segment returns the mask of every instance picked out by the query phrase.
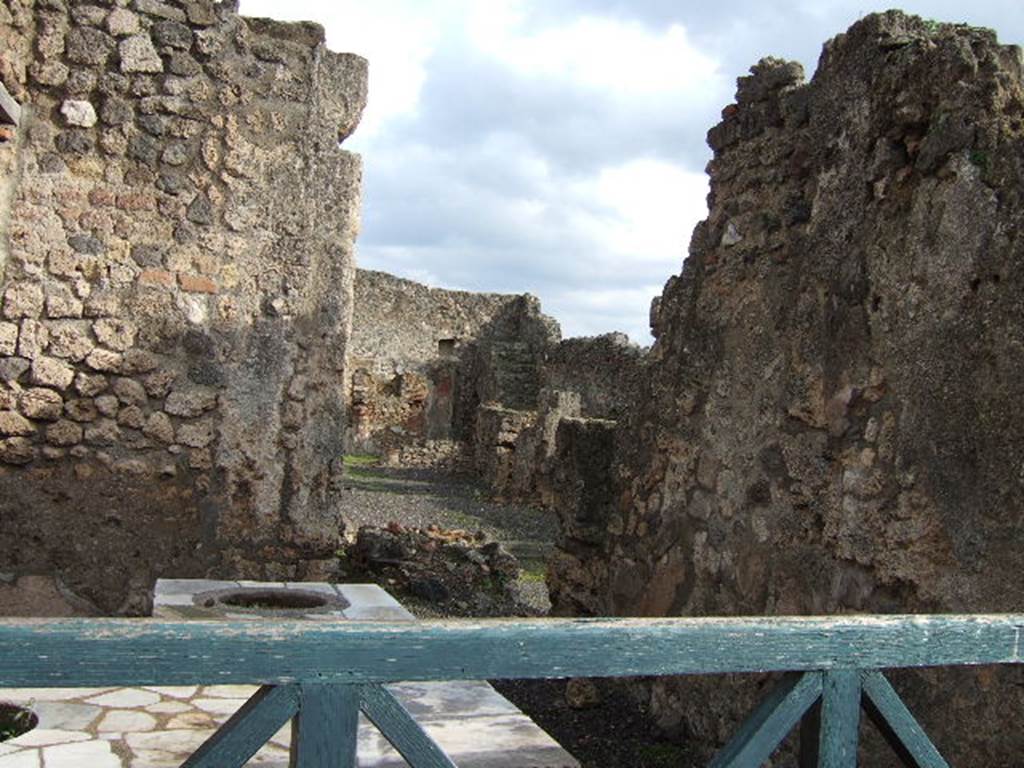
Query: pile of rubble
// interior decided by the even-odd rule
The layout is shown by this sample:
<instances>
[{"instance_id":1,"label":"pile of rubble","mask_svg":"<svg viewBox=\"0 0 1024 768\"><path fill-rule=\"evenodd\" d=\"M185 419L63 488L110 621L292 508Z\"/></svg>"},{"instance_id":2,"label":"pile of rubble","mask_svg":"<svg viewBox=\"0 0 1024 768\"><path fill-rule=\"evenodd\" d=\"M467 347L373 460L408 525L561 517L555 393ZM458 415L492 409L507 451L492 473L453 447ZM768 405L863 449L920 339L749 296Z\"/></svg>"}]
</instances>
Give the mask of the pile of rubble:
<instances>
[{"instance_id":1,"label":"pile of rubble","mask_svg":"<svg viewBox=\"0 0 1024 768\"><path fill-rule=\"evenodd\" d=\"M487 616L508 615L523 612L518 592L519 562L497 542L488 540L484 533L442 528L436 525L420 528L407 527L391 521L386 527L361 526L354 540L339 553L342 559L339 575L346 579L357 577L378 583L405 599L411 598L431 606L440 612Z\"/></svg>"}]
</instances>

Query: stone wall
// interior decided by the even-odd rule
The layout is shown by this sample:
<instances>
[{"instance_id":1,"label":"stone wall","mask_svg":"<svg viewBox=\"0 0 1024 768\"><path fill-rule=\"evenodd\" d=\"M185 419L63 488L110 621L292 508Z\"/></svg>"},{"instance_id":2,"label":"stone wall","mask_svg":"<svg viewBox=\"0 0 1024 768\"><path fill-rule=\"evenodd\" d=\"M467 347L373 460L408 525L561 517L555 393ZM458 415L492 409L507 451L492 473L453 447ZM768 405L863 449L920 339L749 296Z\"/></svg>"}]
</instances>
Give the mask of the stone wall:
<instances>
[{"instance_id":1,"label":"stone wall","mask_svg":"<svg viewBox=\"0 0 1024 768\"><path fill-rule=\"evenodd\" d=\"M461 452L449 443L472 444L477 408L483 401L535 406L540 379L539 366L547 349L559 339L557 324L540 313L539 303L532 296L465 292L435 288L379 272L358 269L354 295L355 314L349 359L351 414L347 442L348 450L393 456L393 460L427 464L431 455L445 462Z\"/></svg>"},{"instance_id":2,"label":"stone wall","mask_svg":"<svg viewBox=\"0 0 1024 768\"><path fill-rule=\"evenodd\" d=\"M558 515L559 529L555 550L548 562L547 581L553 616L596 615L602 598L598 590L605 582L608 566L603 548L616 502L615 469L617 426L615 421L565 417L558 424L546 479L550 490L548 505Z\"/></svg>"},{"instance_id":3,"label":"stone wall","mask_svg":"<svg viewBox=\"0 0 1024 768\"><path fill-rule=\"evenodd\" d=\"M556 502L552 485L556 430L565 417L620 418L637 397L644 374L645 351L620 334L562 340L556 323L541 312L539 302L530 295L481 294L433 288L380 272L358 270L356 279L354 324L349 360L351 404L347 450L382 455L391 463L406 466L434 466L475 472L498 498L551 506Z\"/></svg>"},{"instance_id":4,"label":"stone wall","mask_svg":"<svg viewBox=\"0 0 1024 768\"><path fill-rule=\"evenodd\" d=\"M565 339L551 349L545 360L541 373L542 387L552 390L574 391L580 395L582 413L585 417L613 420L623 418L636 403L643 379L646 350L634 343L624 333L611 333L599 336Z\"/></svg>"},{"instance_id":5,"label":"stone wall","mask_svg":"<svg viewBox=\"0 0 1024 768\"><path fill-rule=\"evenodd\" d=\"M527 411L510 409L497 405L484 405L478 408L475 441L475 466L477 473L497 498L549 507L555 502L551 480L556 467L556 434L563 419L581 417L581 400L578 392L541 389L536 409Z\"/></svg>"},{"instance_id":6,"label":"stone wall","mask_svg":"<svg viewBox=\"0 0 1024 768\"><path fill-rule=\"evenodd\" d=\"M356 56L329 52L320 26L240 18L232 4L193 0L84 3L59 0L15 0L0 9L0 78L23 107L17 130L0 129L0 162L9 172L0 188L0 255L7 255L0 282L0 571L10 574L58 574L62 584L107 611L139 611L155 576L224 575L295 578L333 552L341 517L335 499L345 415L340 387L351 320L352 245L358 225L360 159L337 146L355 128L366 98L366 62Z\"/></svg>"},{"instance_id":7,"label":"stone wall","mask_svg":"<svg viewBox=\"0 0 1024 768\"><path fill-rule=\"evenodd\" d=\"M657 338L639 405L618 437L616 484L602 532L589 549L562 552L555 574L567 610L652 615L813 614L850 612L1021 611L1024 607L1020 538L1024 463L1024 320L1019 307L1024 284L1024 74L1020 47L999 45L991 31L939 24L894 12L867 16L825 46L817 72L806 85L799 65L766 58L739 80L737 99L711 133L709 217L696 227L682 274L670 280L653 311ZM896 683L953 765L1008 765L1018 763L1024 737L1001 725L1024 710L1019 669L923 671L895 675ZM759 690L747 679L666 681L649 687L651 709L662 725L710 751L728 735ZM874 766L895 764L877 738L868 738L861 763Z\"/></svg>"}]
</instances>

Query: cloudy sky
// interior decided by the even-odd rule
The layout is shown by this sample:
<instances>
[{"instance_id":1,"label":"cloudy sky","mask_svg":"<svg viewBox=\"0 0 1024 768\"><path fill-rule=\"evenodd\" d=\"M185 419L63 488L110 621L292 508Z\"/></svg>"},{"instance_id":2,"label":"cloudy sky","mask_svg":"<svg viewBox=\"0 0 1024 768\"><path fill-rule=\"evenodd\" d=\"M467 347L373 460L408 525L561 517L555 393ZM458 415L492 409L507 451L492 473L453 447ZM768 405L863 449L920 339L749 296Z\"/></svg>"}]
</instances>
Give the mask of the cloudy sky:
<instances>
[{"instance_id":1,"label":"cloudy sky","mask_svg":"<svg viewBox=\"0 0 1024 768\"><path fill-rule=\"evenodd\" d=\"M370 60L370 101L360 127L344 146L364 156L363 227L357 250L359 264L446 288L537 294L568 337L623 330L639 343L648 344L647 308L668 277L679 272L693 225L706 214L705 134L734 95L735 79L764 55L800 60L811 76L823 42L865 14L892 5L864 0L718 0L372 0L241 0L244 15L316 20L325 26L331 49L359 53ZM905 0L903 8L929 18L994 27L1003 42L1024 43L1024 19L1019 0Z\"/></svg>"}]
</instances>

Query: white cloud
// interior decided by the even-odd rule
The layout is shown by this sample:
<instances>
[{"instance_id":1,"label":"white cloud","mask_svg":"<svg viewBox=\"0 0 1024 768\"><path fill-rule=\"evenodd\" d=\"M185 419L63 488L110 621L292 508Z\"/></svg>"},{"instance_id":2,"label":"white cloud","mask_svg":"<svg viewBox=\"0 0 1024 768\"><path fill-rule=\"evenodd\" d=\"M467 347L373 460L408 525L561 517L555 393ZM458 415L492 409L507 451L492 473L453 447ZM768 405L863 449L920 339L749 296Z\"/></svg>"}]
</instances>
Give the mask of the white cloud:
<instances>
[{"instance_id":1,"label":"white cloud","mask_svg":"<svg viewBox=\"0 0 1024 768\"><path fill-rule=\"evenodd\" d=\"M630 288L607 288L592 290L573 290L557 292L550 297L544 309L560 319L567 318L561 325L564 337L600 335L615 330L627 333L632 340L641 344L649 344L651 340L648 322L650 304L653 298L661 293L663 285L654 283Z\"/></svg>"},{"instance_id":2,"label":"white cloud","mask_svg":"<svg viewBox=\"0 0 1024 768\"><path fill-rule=\"evenodd\" d=\"M731 88L714 59L698 50L681 23L651 27L632 20L592 14L537 22L534 3L517 0L419 2L396 0L334 2L243 0L242 13L320 21L332 50L351 50L370 59L370 102L362 124L345 146L363 153L365 166L364 226L358 245L359 265L446 287L536 293L569 335L624 330L636 339L647 341L647 308L666 278L680 269L690 229L705 213L706 177L671 146L679 125L694 115L718 110L721 88Z\"/></svg>"},{"instance_id":3,"label":"white cloud","mask_svg":"<svg viewBox=\"0 0 1024 768\"><path fill-rule=\"evenodd\" d=\"M468 19L469 37L478 47L514 71L535 76L562 78L582 87L597 89L631 99L652 95L707 97L709 81L721 78L716 62L696 49L691 43L684 26L673 24L656 33L639 23L598 16L582 16L566 24L534 30L525 29L525 15L518 8L522 3L499 3L500 10L478 8Z\"/></svg>"},{"instance_id":4,"label":"white cloud","mask_svg":"<svg viewBox=\"0 0 1024 768\"><path fill-rule=\"evenodd\" d=\"M331 49L357 52L370 60L370 101L362 123L345 147L363 152L365 167L364 227L357 246L359 264L445 287L535 293L568 335L624 330L637 340L646 340L648 303L669 276L678 273L693 224L705 214L706 179L700 171L709 155L702 139L734 92L734 79L766 54L803 60L810 74L822 43L864 13L890 6L889 0L786 0L777 4L739 0L709 5L663 0L295 0L241 0L243 14L320 21ZM908 9L926 16L998 27L1003 42L1024 42L1024 14L1018 13L1019 0L979 0L969 6L950 0L907 0Z\"/></svg>"},{"instance_id":5,"label":"white cloud","mask_svg":"<svg viewBox=\"0 0 1024 768\"><path fill-rule=\"evenodd\" d=\"M596 178L577 185L608 207L608 214L596 222L599 239L616 254L634 264L643 262L659 264L666 269L666 275L679 269L688 237L696 223L706 215L707 176L687 171L679 165L657 160L639 158L621 165L602 169Z\"/></svg>"}]
</instances>

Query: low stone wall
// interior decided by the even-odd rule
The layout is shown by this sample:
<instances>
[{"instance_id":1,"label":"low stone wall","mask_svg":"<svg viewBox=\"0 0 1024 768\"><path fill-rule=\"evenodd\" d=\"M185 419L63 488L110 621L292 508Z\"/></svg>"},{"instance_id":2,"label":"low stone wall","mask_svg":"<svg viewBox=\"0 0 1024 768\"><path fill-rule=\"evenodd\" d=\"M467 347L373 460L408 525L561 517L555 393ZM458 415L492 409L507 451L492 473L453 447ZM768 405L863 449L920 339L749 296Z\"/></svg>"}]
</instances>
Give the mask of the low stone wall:
<instances>
[{"instance_id":1,"label":"low stone wall","mask_svg":"<svg viewBox=\"0 0 1024 768\"><path fill-rule=\"evenodd\" d=\"M301 578L304 562L332 552L341 521L335 500L346 411L337 383L343 376L351 310L352 244L358 224L360 160L337 146L356 126L366 97L366 61L326 50L320 26L240 18L231 4L199 0L94 5L16 0L0 9L0 39L17 55L0 57L2 83L22 104L18 129L0 126L0 166L9 171L0 187L0 486L0 570L18 574L59 573L64 583L107 611L137 611L156 574Z\"/></svg>"},{"instance_id":2,"label":"low stone wall","mask_svg":"<svg viewBox=\"0 0 1024 768\"><path fill-rule=\"evenodd\" d=\"M623 333L610 333L601 336L564 339L550 350L541 369L541 386L546 389L578 392L581 403L581 412L585 417L615 420L623 418L636 404L643 381L647 351L633 342Z\"/></svg>"},{"instance_id":3,"label":"low stone wall","mask_svg":"<svg viewBox=\"0 0 1024 768\"><path fill-rule=\"evenodd\" d=\"M414 468L432 468L459 474L472 472L474 465L473 459L465 442L449 440L425 440L405 444L396 449L387 452L384 456L384 463L390 466Z\"/></svg>"},{"instance_id":4,"label":"low stone wall","mask_svg":"<svg viewBox=\"0 0 1024 768\"><path fill-rule=\"evenodd\" d=\"M614 527L615 493L616 423L612 421L565 417L558 423L550 473L551 499L549 506L558 514L559 530L556 548L548 562L547 583L552 606L551 613L556 616L601 615L603 597L600 591L606 581L609 553L604 548L609 526Z\"/></svg>"},{"instance_id":5,"label":"low stone wall","mask_svg":"<svg viewBox=\"0 0 1024 768\"><path fill-rule=\"evenodd\" d=\"M521 434L536 423L537 413L530 411L519 411L493 406L481 406L478 410L474 443L475 467L482 480L496 495L503 498L513 487L518 464L535 461L532 452L526 457L516 455Z\"/></svg>"}]
</instances>

